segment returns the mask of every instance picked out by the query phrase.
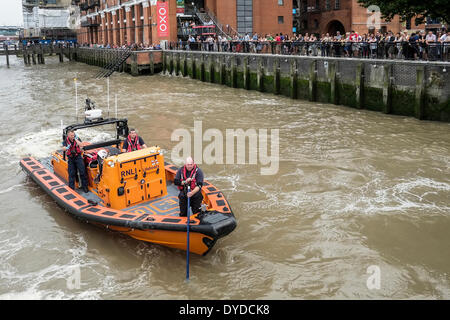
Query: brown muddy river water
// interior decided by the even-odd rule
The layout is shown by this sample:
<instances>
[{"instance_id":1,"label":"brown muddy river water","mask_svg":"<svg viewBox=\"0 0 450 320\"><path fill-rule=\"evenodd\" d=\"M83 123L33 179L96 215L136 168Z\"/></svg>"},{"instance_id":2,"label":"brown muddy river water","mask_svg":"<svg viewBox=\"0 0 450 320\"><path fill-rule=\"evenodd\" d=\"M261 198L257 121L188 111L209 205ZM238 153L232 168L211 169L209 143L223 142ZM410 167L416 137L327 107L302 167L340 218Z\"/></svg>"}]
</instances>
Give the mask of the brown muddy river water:
<instances>
[{"instance_id":1,"label":"brown muddy river water","mask_svg":"<svg viewBox=\"0 0 450 320\"><path fill-rule=\"evenodd\" d=\"M87 95L107 111L107 81L93 79L99 68L73 62L59 63L56 57L46 59L46 65L24 66L21 60L11 56L11 69L0 63L1 160L0 165L0 299L336 299L397 298L450 299L450 124L425 121L332 105L313 103L164 75L134 77L116 72L110 79L110 109L113 116L115 93L118 101L118 116L128 118L131 127L136 127L148 145L157 144L165 150L166 161L173 162L172 150L179 143L170 138L176 129L194 130L194 121L201 121L203 134L210 128L225 135L227 129L279 130L278 169L275 175L261 175L263 163L227 164L223 153L224 164L201 164L205 177L224 192L238 220L237 230L218 242L207 256L191 256L191 282L185 283L185 252L145 243L83 223L69 216L20 169L19 160L25 156L45 157L61 144L61 120L64 125L75 122L75 92L73 79L77 78L80 110ZM101 139L106 133L90 131L89 138ZM70 280L78 272L80 283L75 287Z\"/></svg>"}]
</instances>

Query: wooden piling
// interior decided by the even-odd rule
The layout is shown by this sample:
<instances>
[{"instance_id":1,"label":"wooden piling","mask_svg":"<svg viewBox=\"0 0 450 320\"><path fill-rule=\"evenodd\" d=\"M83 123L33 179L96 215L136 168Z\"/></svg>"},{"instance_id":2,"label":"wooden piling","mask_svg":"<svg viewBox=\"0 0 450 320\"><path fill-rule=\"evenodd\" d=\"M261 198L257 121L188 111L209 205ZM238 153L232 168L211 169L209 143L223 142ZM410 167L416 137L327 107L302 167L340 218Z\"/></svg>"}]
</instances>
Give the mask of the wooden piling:
<instances>
[{"instance_id":1,"label":"wooden piling","mask_svg":"<svg viewBox=\"0 0 450 320\"><path fill-rule=\"evenodd\" d=\"M358 63L356 70L355 86L356 94L355 93L356 99L356 107L361 109L362 107L363 109L364 101L364 64L362 63Z\"/></svg>"},{"instance_id":2,"label":"wooden piling","mask_svg":"<svg viewBox=\"0 0 450 320\"><path fill-rule=\"evenodd\" d=\"M10 67L9 56L9 50L8 45L5 44L4 46L6 58L7 69L8 68Z\"/></svg>"},{"instance_id":3,"label":"wooden piling","mask_svg":"<svg viewBox=\"0 0 450 320\"><path fill-rule=\"evenodd\" d=\"M219 78L220 78L219 81L220 84L223 85L227 82L225 80L226 72L226 68L225 61L223 61L227 58L224 56L220 56L219 61L220 61Z\"/></svg>"},{"instance_id":4,"label":"wooden piling","mask_svg":"<svg viewBox=\"0 0 450 320\"><path fill-rule=\"evenodd\" d=\"M150 74L153 75L154 73L154 59L153 52L151 52L149 53L150 69Z\"/></svg>"},{"instance_id":5,"label":"wooden piling","mask_svg":"<svg viewBox=\"0 0 450 320\"><path fill-rule=\"evenodd\" d=\"M211 55L209 58L208 67L209 77L209 81L212 83L216 82L215 81L215 65L213 60L213 56Z\"/></svg>"},{"instance_id":6,"label":"wooden piling","mask_svg":"<svg viewBox=\"0 0 450 320\"><path fill-rule=\"evenodd\" d=\"M297 75L298 73L297 68L297 61L296 59L292 59L290 65L290 96L292 99L296 99L297 97Z\"/></svg>"},{"instance_id":7,"label":"wooden piling","mask_svg":"<svg viewBox=\"0 0 450 320\"><path fill-rule=\"evenodd\" d=\"M203 82L205 82L205 63L204 59L205 55L203 54L201 55L200 66L200 80Z\"/></svg>"},{"instance_id":8,"label":"wooden piling","mask_svg":"<svg viewBox=\"0 0 450 320\"><path fill-rule=\"evenodd\" d=\"M137 54L134 52L131 56L131 75L134 76L138 76L139 74L137 59Z\"/></svg>"},{"instance_id":9,"label":"wooden piling","mask_svg":"<svg viewBox=\"0 0 450 320\"><path fill-rule=\"evenodd\" d=\"M274 57L273 66L273 70L274 76L273 74L274 79L273 83L274 87L273 86L274 94L279 94L280 92L280 60L278 57Z\"/></svg>"},{"instance_id":10,"label":"wooden piling","mask_svg":"<svg viewBox=\"0 0 450 320\"><path fill-rule=\"evenodd\" d=\"M236 88L237 86L237 76L236 55L232 55L231 58L231 86L232 88Z\"/></svg>"},{"instance_id":11,"label":"wooden piling","mask_svg":"<svg viewBox=\"0 0 450 320\"><path fill-rule=\"evenodd\" d=\"M192 74L192 78L195 79L197 78L196 64L196 60L194 59L196 59L194 54L191 54L191 66Z\"/></svg>"},{"instance_id":12,"label":"wooden piling","mask_svg":"<svg viewBox=\"0 0 450 320\"><path fill-rule=\"evenodd\" d=\"M263 58L259 56L258 61L257 80L257 86L259 91L262 92L264 91L264 86L263 82L264 76L264 69Z\"/></svg>"},{"instance_id":13,"label":"wooden piling","mask_svg":"<svg viewBox=\"0 0 450 320\"><path fill-rule=\"evenodd\" d=\"M62 63L63 63L64 60L63 55L63 48L60 44L59 49L59 62Z\"/></svg>"},{"instance_id":14,"label":"wooden piling","mask_svg":"<svg viewBox=\"0 0 450 320\"><path fill-rule=\"evenodd\" d=\"M338 98L337 91L338 93L337 86L337 81L336 62L329 62L328 67L328 75L330 83L330 102L334 104L338 104Z\"/></svg>"},{"instance_id":15,"label":"wooden piling","mask_svg":"<svg viewBox=\"0 0 450 320\"><path fill-rule=\"evenodd\" d=\"M384 65L384 69L383 90L383 109L382 111L387 114L392 112L391 111L392 91L392 68L393 68L392 64L386 64L388 65Z\"/></svg>"},{"instance_id":16,"label":"wooden piling","mask_svg":"<svg viewBox=\"0 0 450 320\"><path fill-rule=\"evenodd\" d=\"M309 100L312 101L316 101L317 91L317 60L312 60L314 61L311 61L309 73Z\"/></svg>"},{"instance_id":17,"label":"wooden piling","mask_svg":"<svg viewBox=\"0 0 450 320\"><path fill-rule=\"evenodd\" d=\"M415 98L414 105L415 117L418 119L422 120L424 117L424 106L426 89L425 76L425 70L423 66L418 66L416 70L416 75Z\"/></svg>"},{"instance_id":18,"label":"wooden piling","mask_svg":"<svg viewBox=\"0 0 450 320\"><path fill-rule=\"evenodd\" d=\"M243 69L244 67L243 74L244 89L249 90L250 88L250 73L249 62L249 58L250 57L246 56L244 58Z\"/></svg>"}]
</instances>

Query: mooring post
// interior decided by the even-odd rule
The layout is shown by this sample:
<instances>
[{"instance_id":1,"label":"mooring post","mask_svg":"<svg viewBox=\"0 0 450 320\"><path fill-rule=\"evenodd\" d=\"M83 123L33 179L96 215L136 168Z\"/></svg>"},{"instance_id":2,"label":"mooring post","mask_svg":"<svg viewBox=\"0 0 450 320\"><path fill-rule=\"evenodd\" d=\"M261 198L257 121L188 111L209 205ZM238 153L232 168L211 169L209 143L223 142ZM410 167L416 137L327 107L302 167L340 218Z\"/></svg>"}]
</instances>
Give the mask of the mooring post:
<instances>
[{"instance_id":1,"label":"mooring post","mask_svg":"<svg viewBox=\"0 0 450 320\"><path fill-rule=\"evenodd\" d=\"M154 59L153 52L149 52L150 69L150 74L153 75L154 73Z\"/></svg>"},{"instance_id":2,"label":"mooring post","mask_svg":"<svg viewBox=\"0 0 450 320\"><path fill-rule=\"evenodd\" d=\"M59 62L62 63L63 63L64 60L63 55L63 48L61 44L59 46Z\"/></svg>"},{"instance_id":3,"label":"mooring post","mask_svg":"<svg viewBox=\"0 0 450 320\"><path fill-rule=\"evenodd\" d=\"M194 54L191 54L191 62L192 78L195 79L196 79L197 75L196 64L196 58Z\"/></svg>"},{"instance_id":4,"label":"mooring post","mask_svg":"<svg viewBox=\"0 0 450 320\"><path fill-rule=\"evenodd\" d=\"M424 117L424 112L425 96L426 92L425 71L424 66L418 66L416 70L416 76L415 97L415 101L414 105L415 117L421 121Z\"/></svg>"},{"instance_id":5,"label":"mooring post","mask_svg":"<svg viewBox=\"0 0 450 320\"><path fill-rule=\"evenodd\" d=\"M274 84L273 91L274 89L274 94L279 94L280 92L280 61L278 57L274 57L273 68L274 76L274 81L273 86Z\"/></svg>"},{"instance_id":6,"label":"mooring post","mask_svg":"<svg viewBox=\"0 0 450 320\"><path fill-rule=\"evenodd\" d=\"M175 68L174 54L172 51L169 55L170 59L169 60L169 73L170 75L174 75L176 73Z\"/></svg>"},{"instance_id":7,"label":"mooring post","mask_svg":"<svg viewBox=\"0 0 450 320\"><path fill-rule=\"evenodd\" d=\"M134 52L133 53L131 56L131 75L134 76L138 76L139 74L137 58L137 54L138 53Z\"/></svg>"},{"instance_id":8,"label":"mooring post","mask_svg":"<svg viewBox=\"0 0 450 320\"><path fill-rule=\"evenodd\" d=\"M317 75L317 60L313 60L310 65L309 76L309 100L312 101L316 101Z\"/></svg>"},{"instance_id":9,"label":"mooring post","mask_svg":"<svg viewBox=\"0 0 450 320\"><path fill-rule=\"evenodd\" d=\"M225 55L221 55L219 58L220 69L219 70L219 82L222 86L223 85L227 82L225 80L226 70L225 61L226 57Z\"/></svg>"},{"instance_id":10,"label":"mooring post","mask_svg":"<svg viewBox=\"0 0 450 320\"><path fill-rule=\"evenodd\" d=\"M210 55L209 58L209 76L209 81L212 83L216 82L215 81L215 59L212 58L216 56Z\"/></svg>"},{"instance_id":11,"label":"mooring post","mask_svg":"<svg viewBox=\"0 0 450 320\"><path fill-rule=\"evenodd\" d=\"M237 70L236 64L237 66L236 59L236 54L232 54L234 55L231 58L231 86L232 88L236 88L237 86Z\"/></svg>"},{"instance_id":12,"label":"mooring post","mask_svg":"<svg viewBox=\"0 0 450 320\"><path fill-rule=\"evenodd\" d=\"M249 62L249 58L250 57L246 56L244 58L243 68L244 68L243 73L244 89L249 90L250 88L250 75Z\"/></svg>"},{"instance_id":13,"label":"mooring post","mask_svg":"<svg viewBox=\"0 0 450 320\"><path fill-rule=\"evenodd\" d=\"M182 66L182 73L183 77L186 77L188 75L187 58L187 54L185 53L183 53Z\"/></svg>"},{"instance_id":14,"label":"mooring post","mask_svg":"<svg viewBox=\"0 0 450 320\"><path fill-rule=\"evenodd\" d=\"M387 114L392 112L391 111L392 89L392 70L393 66L390 63L384 66L383 91L383 112Z\"/></svg>"},{"instance_id":15,"label":"mooring post","mask_svg":"<svg viewBox=\"0 0 450 320\"><path fill-rule=\"evenodd\" d=\"M205 82L205 58L204 54L201 54L200 67L200 80L203 82Z\"/></svg>"},{"instance_id":16,"label":"mooring post","mask_svg":"<svg viewBox=\"0 0 450 320\"><path fill-rule=\"evenodd\" d=\"M28 64L27 57L27 51L25 46L23 46L22 49L23 59L24 61L24 65L27 65Z\"/></svg>"},{"instance_id":17,"label":"mooring post","mask_svg":"<svg viewBox=\"0 0 450 320\"><path fill-rule=\"evenodd\" d=\"M6 58L7 69L8 68L10 67L9 58L9 49L7 44L5 44L4 46Z\"/></svg>"},{"instance_id":18,"label":"mooring post","mask_svg":"<svg viewBox=\"0 0 450 320\"><path fill-rule=\"evenodd\" d=\"M356 68L355 88L356 102L356 107L360 109L364 108L363 107L364 101L364 64L359 62Z\"/></svg>"},{"instance_id":19,"label":"mooring post","mask_svg":"<svg viewBox=\"0 0 450 320\"><path fill-rule=\"evenodd\" d=\"M334 104L338 104L337 93L337 87L336 68L336 62L332 61L334 62L328 62L328 75L330 83L330 102Z\"/></svg>"},{"instance_id":20,"label":"mooring post","mask_svg":"<svg viewBox=\"0 0 450 320\"><path fill-rule=\"evenodd\" d=\"M259 91L262 92L264 91L264 86L263 82L264 76L264 68L263 59L262 57L258 57L258 61L257 80L257 86Z\"/></svg>"},{"instance_id":21,"label":"mooring post","mask_svg":"<svg viewBox=\"0 0 450 320\"><path fill-rule=\"evenodd\" d=\"M32 52L32 62L35 66L36 62L36 52L35 54L36 50L35 45L33 45Z\"/></svg>"},{"instance_id":22,"label":"mooring post","mask_svg":"<svg viewBox=\"0 0 450 320\"><path fill-rule=\"evenodd\" d=\"M292 59L290 65L290 83L290 96L292 99L296 99L297 97L297 73L298 75L297 66L297 61L296 59Z\"/></svg>"},{"instance_id":23,"label":"mooring post","mask_svg":"<svg viewBox=\"0 0 450 320\"><path fill-rule=\"evenodd\" d=\"M41 56L41 64L45 64L45 59L44 54L45 56L44 50L44 46L43 48L41 44L40 46Z\"/></svg>"}]
</instances>

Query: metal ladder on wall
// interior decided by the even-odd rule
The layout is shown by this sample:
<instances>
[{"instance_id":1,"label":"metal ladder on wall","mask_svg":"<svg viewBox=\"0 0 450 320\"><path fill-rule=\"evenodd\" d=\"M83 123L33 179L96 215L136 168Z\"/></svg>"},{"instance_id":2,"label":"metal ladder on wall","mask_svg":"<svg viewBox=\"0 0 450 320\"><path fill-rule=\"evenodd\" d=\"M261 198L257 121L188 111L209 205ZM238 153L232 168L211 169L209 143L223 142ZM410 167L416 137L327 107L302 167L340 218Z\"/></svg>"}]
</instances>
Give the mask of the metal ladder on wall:
<instances>
[{"instance_id":1,"label":"metal ladder on wall","mask_svg":"<svg viewBox=\"0 0 450 320\"><path fill-rule=\"evenodd\" d=\"M203 24L203 25L207 25L211 20L221 35L224 36L231 37L231 38L236 35L240 37L241 36L235 29L228 25L228 28L226 28L220 23L218 21L214 14L208 9L206 9L206 12L200 12L195 8L194 7L195 13L196 15Z\"/></svg>"},{"instance_id":2,"label":"metal ladder on wall","mask_svg":"<svg viewBox=\"0 0 450 320\"><path fill-rule=\"evenodd\" d=\"M131 49L127 49L123 51L121 50L120 49L118 57L108 64L97 74L95 78L98 79L102 78L106 78L108 77L118 69L126 60L131 54L132 53Z\"/></svg>"}]
</instances>

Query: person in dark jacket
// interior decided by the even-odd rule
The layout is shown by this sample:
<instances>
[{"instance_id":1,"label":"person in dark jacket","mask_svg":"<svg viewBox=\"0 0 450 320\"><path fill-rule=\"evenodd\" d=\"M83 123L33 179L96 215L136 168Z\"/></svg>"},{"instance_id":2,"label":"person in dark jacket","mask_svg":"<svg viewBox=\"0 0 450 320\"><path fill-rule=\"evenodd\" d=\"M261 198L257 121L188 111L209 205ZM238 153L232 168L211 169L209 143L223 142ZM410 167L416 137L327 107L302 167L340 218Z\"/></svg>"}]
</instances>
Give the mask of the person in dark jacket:
<instances>
[{"instance_id":1,"label":"person in dark jacket","mask_svg":"<svg viewBox=\"0 0 450 320\"><path fill-rule=\"evenodd\" d=\"M174 180L174 184L177 185L180 191L178 196L179 200L180 212L180 216L187 216L187 198L190 197L190 206L192 210L192 214L200 213L203 197L201 191L203 185L204 177L202 170L196 165L191 157L187 157L184 167L179 168L177 172ZM188 193L188 186L190 186L190 190Z\"/></svg>"},{"instance_id":2,"label":"person in dark jacket","mask_svg":"<svg viewBox=\"0 0 450 320\"><path fill-rule=\"evenodd\" d=\"M129 132L129 134L127 138L124 142L122 148L122 152L129 152L139 150L147 147L144 141L141 137L137 135L137 133L135 129L131 128Z\"/></svg>"},{"instance_id":3,"label":"person in dark jacket","mask_svg":"<svg viewBox=\"0 0 450 320\"><path fill-rule=\"evenodd\" d=\"M86 171L82 155L82 147L80 141L75 136L75 132L72 130L67 133L67 137L63 144L66 148L66 153L68 160L68 165L69 187L75 191L75 182L77 178L77 171L79 172L82 184L82 188L85 193L89 192Z\"/></svg>"}]
</instances>

